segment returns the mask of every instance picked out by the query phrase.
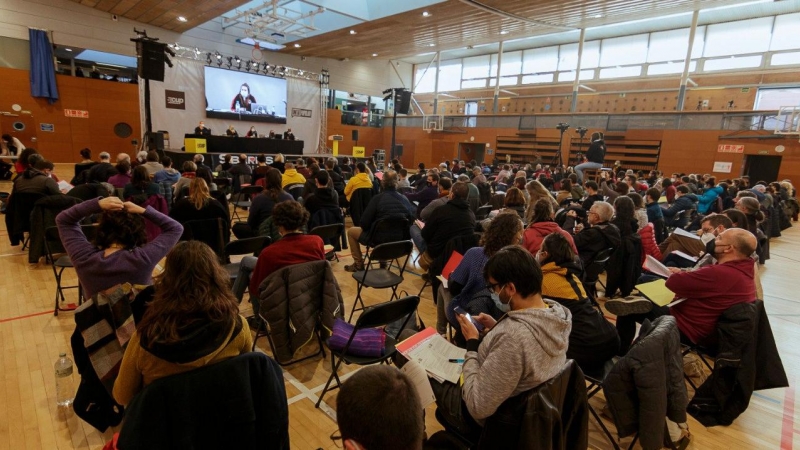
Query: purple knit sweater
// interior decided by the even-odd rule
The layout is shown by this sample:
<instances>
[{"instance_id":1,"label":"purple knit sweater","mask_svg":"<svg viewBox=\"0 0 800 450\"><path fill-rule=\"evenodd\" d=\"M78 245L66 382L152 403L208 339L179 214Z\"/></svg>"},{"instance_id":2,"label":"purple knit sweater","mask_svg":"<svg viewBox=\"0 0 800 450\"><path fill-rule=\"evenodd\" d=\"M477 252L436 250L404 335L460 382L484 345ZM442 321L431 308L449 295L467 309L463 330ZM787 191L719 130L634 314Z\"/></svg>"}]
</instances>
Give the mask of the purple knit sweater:
<instances>
[{"instance_id":1,"label":"purple knit sweater","mask_svg":"<svg viewBox=\"0 0 800 450\"><path fill-rule=\"evenodd\" d=\"M60 213L56 220L62 242L75 268L86 297L90 298L96 293L126 282L145 285L152 285L152 271L156 265L178 241L184 228L176 221L148 206L143 216L160 227L162 232L155 240L132 250L120 250L105 257L104 250L100 250L87 240L78 221L89 215L102 212L98 198L80 203Z\"/></svg>"}]
</instances>

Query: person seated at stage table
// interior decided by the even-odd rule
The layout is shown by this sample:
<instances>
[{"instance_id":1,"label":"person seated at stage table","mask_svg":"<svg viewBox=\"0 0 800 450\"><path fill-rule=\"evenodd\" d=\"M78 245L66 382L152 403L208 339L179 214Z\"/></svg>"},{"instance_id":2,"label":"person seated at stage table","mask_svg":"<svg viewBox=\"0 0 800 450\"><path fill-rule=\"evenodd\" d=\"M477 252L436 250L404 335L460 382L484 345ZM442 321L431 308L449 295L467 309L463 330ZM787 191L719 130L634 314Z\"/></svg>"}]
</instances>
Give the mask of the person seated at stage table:
<instances>
[{"instance_id":1,"label":"person seated at stage table","mask_svg":"<svg viewBox=\"0 0 800 450\"><path fill-rule=\"evenodd\" d=\"M132 172L132 176L130 182L125 185L123 191L123 199L128 199L135 196L139 196L143 195L148 197L151 195L156 195L160 194L160 189L159 185L150 181L150 177L147 170L148 169L141 165L135 168Z\"/></svg>"},{"instance_id":2,"label":"person seated at stage table","mask_svg":"<svg viewBox=\"0 0 800 450\"><path fill-rule=\"evenodd\" d=\"M288 128L284 133L283 139L288 140L295 140L295 137L291 129L292 128Z\"/></svg>"},{"instance_id":3,"label":"person seated at stage table","mask_svg":"<svg viewBox=\"0 0 800 450\"><path fill-rule=\"evenodd\" d=\"M256 126L251 126L248 132L246 133L246 137L250 138L254 138L258 137L258 133L255 127Z\"/></svg>"},{"instance_id":4,"label":"person seated at stage table","mask_svg":"<svg viewBox=\"0 0 800 450\"><path fill-rule=\"evenodd\" d=\"M240 88L239 93L233 98L230 109L235 112L244 109L247 111L251 111L251 106L253 103L257 103L256 99L250 93L250 89L248 83L243 83Z\"/></svg>"},{"instance_id":5,"label":"person seated at stage table","mask_svg":"<svg viewBox=\"0 0 800 450\"><path fill-rule=\"evenodd\" d=\"M206 127L204 121L200 121L198 126L195 128L194 133L195 135L210 136L211 134L211 129Z\"/></svg>"},{"instance_id":6,"label":"person seated at stage table","mask_svg":"<svg viewBox=\"0 0 800 450\"><path fill-rule=\"evenodd\" d=\"M273 139L275 138L275 134L274 130L270 130L268 137L268 138Z\"/></svg>"},{"instance_id":7,"label":"person seated at stage table","mask_svg":"<svg viewBox=\"0 0 800 450\"><path fill-rule=\"evenodd\" d=\"M233 125L230 125L228 129L226 131L226 135L232 137L238 137L238 133L235 129Z\"/></svg>"}]
</instances>

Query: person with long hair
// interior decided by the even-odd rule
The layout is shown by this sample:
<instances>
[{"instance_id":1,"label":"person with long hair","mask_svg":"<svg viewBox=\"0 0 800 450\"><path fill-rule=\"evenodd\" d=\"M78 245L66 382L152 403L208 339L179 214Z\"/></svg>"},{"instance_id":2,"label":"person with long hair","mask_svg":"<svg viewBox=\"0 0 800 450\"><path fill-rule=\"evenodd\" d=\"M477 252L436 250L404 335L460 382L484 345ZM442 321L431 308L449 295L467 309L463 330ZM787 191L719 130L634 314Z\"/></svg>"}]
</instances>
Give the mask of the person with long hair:
<instances>
[{"instance_id":1,"label":"person with long hair","mask_svg":"<svg viewBox=\"0 0 800 450\"><path fill-rule=\"evenodd\" d=\"M250 92L250 88L247 83L243 83L240 88L239 92L233 99L230 107L231 111L237 112L242 110L251 111L251 105L257 102L254 96Z\"/></svg>"},{"instance_id":2,"label":"person with long hair","mask_svg":"<svg viewBox=\"0 0 800 450\"><path fill-rule=\"evenodd\" d=\"M128 343L113 390L115 401L126 406L137 393L156 380L168 376L187 372L205 366L220 362L251 351L252 339L248 324L239 314L238 304L229 287L228 273L220 264L214 252L204 243L197 241L186 241L178 244L167 256L164 272L156 278L154 297Z\"/></svg>"},{"instance_id":3,"label":"person with long hair","mask_svg":"<svg viewBox=\"0 0 800 450\"><path fill-rule=\"evenodd\" d=\"M605 297L612 298L619 290L622 297L629 296L641 271L641 237L637 234L638 228L633 200L626 195L621 195L614 200L615 214L610 223L618 228L621 241L619 246L610 246L614 249L607 264Z\"/></svg>"},{"instance_id":4,"label":"person with long hair","mask_svg":"<svg viewBox=\"0 0 800 450\"><path fill-rule=\"evenodd\" d=\"M619 352L620 340L615 326L608 322L598 310L593 307L584 289L580 279L582 268L576 257L572 242L560 233L552 233L545 237L535 257L543 271L542 296L554 300L572 312L572 328L570 333L567 357L576 361L583 371L589 371L597 369Z\"/></svg>"},{"instance_id":5,"label":"person with long hair","mask_svg":"<svg viewBox=\"0 0 800 450\"><path fill-rule=\"evenodd\" d=\"M254 197L252 200L248 218L246 223L242 222L234 224L232 230L234 234L238 239L257 236L259 232L259 228L262 222L272 215L273 209L278 203L294 199L291 195L282 189L282 175L279 170L272 168L266 172L264 177L265 187L264 191Z\"/></svg>"},{"instance_id":6,"label":"person with long hair","mask_svg":"<svg viewBox=\"0 0 800 450\"><path fill-rule=\"evenodd\" d=\"M144 196L157 195L161 193L159 185L151 181L147 168L142 165L139 165L133 170L130 182L125 185L123 191L123 198L128 199L132 197L144 195Z\"/></svg>"},{"instance_id":7,"label":"person with long hair","mask_svg":"<svg viewBox=\"0 0 800 450\"><path fill-rule=\"evenodd\" d=\"M555 199L551 194L544 186L543 184L536 180L529 181L525 187L529 195L529 199L528 201L524 219L525 223L531 223L533 214L534 212L533 207L539 199L543 198L547 200L551 203L553 210L557 210L559 206Z\"/></svg>"},{"instance_id":8,"label":"person with long hair","mask_svg":"<svg viewBox=\"0 0 800 450\"><path fill-rule=\"evenodd\" d=\"M556 202L560 205L564 205L565 201L573 202L572 188L572 184L571 179L567 178L562 180L560 184L561 188L557 193Z\"/></svg>"},{"instance_id":9,"label":"person with long hair","mask_svg":"<svg viewBox=\"0 0 800 450\"><path fill-rule=\"evenodd\" d=\"M18 153L18 157L15 163L15 172L19 175L21 174L31 166L30 160L30 156L38 153L36 149L28 147Z\"/></svg>"},{"instance_id":10,"label":"person with long hair","mask_svg":"<svg viewBox=\"0 0 800 450\"><path fill-rule=\"evenodd\" d=\"M572 237L569 233L561 228L554 220L554 211L551 202L546 199L539 199L533 206L533 214L530 222L523 235L523 246L534 255L538 252L544 238L548 235L554 233L558 233L564 236L569 243L573 251L577 254L577 250Z\"/></svg>"},{"instance_id":11,"label":"person with long hair","mask_svg":"<svg viewBox=\"0 0 800 450\"><path fill-rule=\"evenodd\" d=\"M648 217L647 210L645 206L643 197L638 193L633 192L626 195L632 200L634 207L634 215L636 222L637 220L638 229L644 228L649 222Z\"/></svg>"},{"instance_id":12,"label":"person with long hair","mask_svg":"<svg viewBox=\"0 0 800 450\"><path fill-rule=\"evenodd\" d=\"M523 232L523 225L518 215L512 210L504 210L492 221L485 233L481 237L480 246L467 250L459 264L449 277L447 292L440 288L437 305L437 330L441 332L448 322L456 329L460 328L454 309L460 307L475 316L481 313L486 313L497 319L502 316L502 312L496 309L490 293L485 288L485 281L483 277L483 269L489 258L502 248L508 245L515 245L520 243ZM452 294L452 301L446 301Z\"/></svg>"},{"instance_id":13,"label":"person with long hair","mask_svg":"<svg viewBox=\"0 0 800 450\"><path fill-rule=\"evenodd\" d=\"M280 171L281 174L283 174L285 170L285 166L284 155L281 153L277 153L273 158L273 162L269 165L276 169Z\"/></svg>"},{"instance_id":14,"label":"person with long hair","mask_svg":"<svg viewBox=\"0 0 800 450\"><path fill-rule=\"evenodd\" d=\"M201 220L219 218L223 221L223 238L226 243L230 241L229 213L228 209L211 196L207 183L203 178L197 177L192 180L189 189L189 195L176 202L168 215L183 225L192 220Z\"/></svg>"},{"instance_id":15,"label":"person with long hair","mask_svg":"<svg viewBox=\"0 0 800 450\"><path fill-rule=\"evenodd\" d=\"M152 270L180 238L183 228L179 223L151 207L143 208L131 202L125 202L114 196L105 198L85 201L59 213L56 220L62 242L75 268L85 296L89 299L96 293L122 283L148 285L152 284ZM88 240L82 230L80 224L83 219L94 214L101 214L93 243ZM146 239L145 220L155 223L161 230L161 234L149 243Z\"/></svg>"}]
</instances>

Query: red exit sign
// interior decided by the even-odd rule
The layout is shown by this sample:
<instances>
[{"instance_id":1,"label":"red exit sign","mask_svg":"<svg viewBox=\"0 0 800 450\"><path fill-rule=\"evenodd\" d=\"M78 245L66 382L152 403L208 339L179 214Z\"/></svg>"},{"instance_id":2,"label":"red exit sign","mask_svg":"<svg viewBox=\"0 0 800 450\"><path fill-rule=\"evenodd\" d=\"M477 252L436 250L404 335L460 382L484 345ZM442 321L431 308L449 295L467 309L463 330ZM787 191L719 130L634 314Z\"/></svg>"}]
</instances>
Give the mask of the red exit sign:
<instances>
[{"instance_id":1,"label":"red exit sign","mask_svg":"<svg viewBox=\"0 0 800 450\"><path fill-rule=\"evenodd\" d=\"M722 145L718 145L718 152L723 153L743 153L744 149L744 145L724 145L720 144Z\"/></svg>"},{"instance_id":2,"label":"red exit sign","mask_svg":"<svg viewBox=\"0 0 800 450\"><path fill-rule=\"evenodd\" d=\"M89 112L84 110L83 110L64 109L64 113L66 117L79 118L89 118Z\"/></svg>"}]
</instances>

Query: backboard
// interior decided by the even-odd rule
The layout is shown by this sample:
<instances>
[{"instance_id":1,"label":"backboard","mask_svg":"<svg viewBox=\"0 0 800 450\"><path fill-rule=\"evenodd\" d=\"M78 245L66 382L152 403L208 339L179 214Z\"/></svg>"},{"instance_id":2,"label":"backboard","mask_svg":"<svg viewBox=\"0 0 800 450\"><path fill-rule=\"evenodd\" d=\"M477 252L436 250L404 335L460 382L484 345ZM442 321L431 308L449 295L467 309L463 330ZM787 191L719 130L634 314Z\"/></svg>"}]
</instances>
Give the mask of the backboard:
<instances>
[{"instance_id":1,"label":"backboard","mask_svg":"<svg viewBox=\"0 0 800 450\"><path fill-rule=\"evenodd\" d=\"M775 126L774 133L780 135L800 135L800 106L782 106L779 110L778 114L775 118Z\"/></svg>"},{"instance_id":2,"label":"backboard","mask_svg":"<svg viewBox=\"0 0 800 450\"><path fill-rule=\"evenodd\" d=\"M433 131L443 131L443 127L444 115L423 115L423 129L429 133Z\"/></svg>"}]
</instances>

